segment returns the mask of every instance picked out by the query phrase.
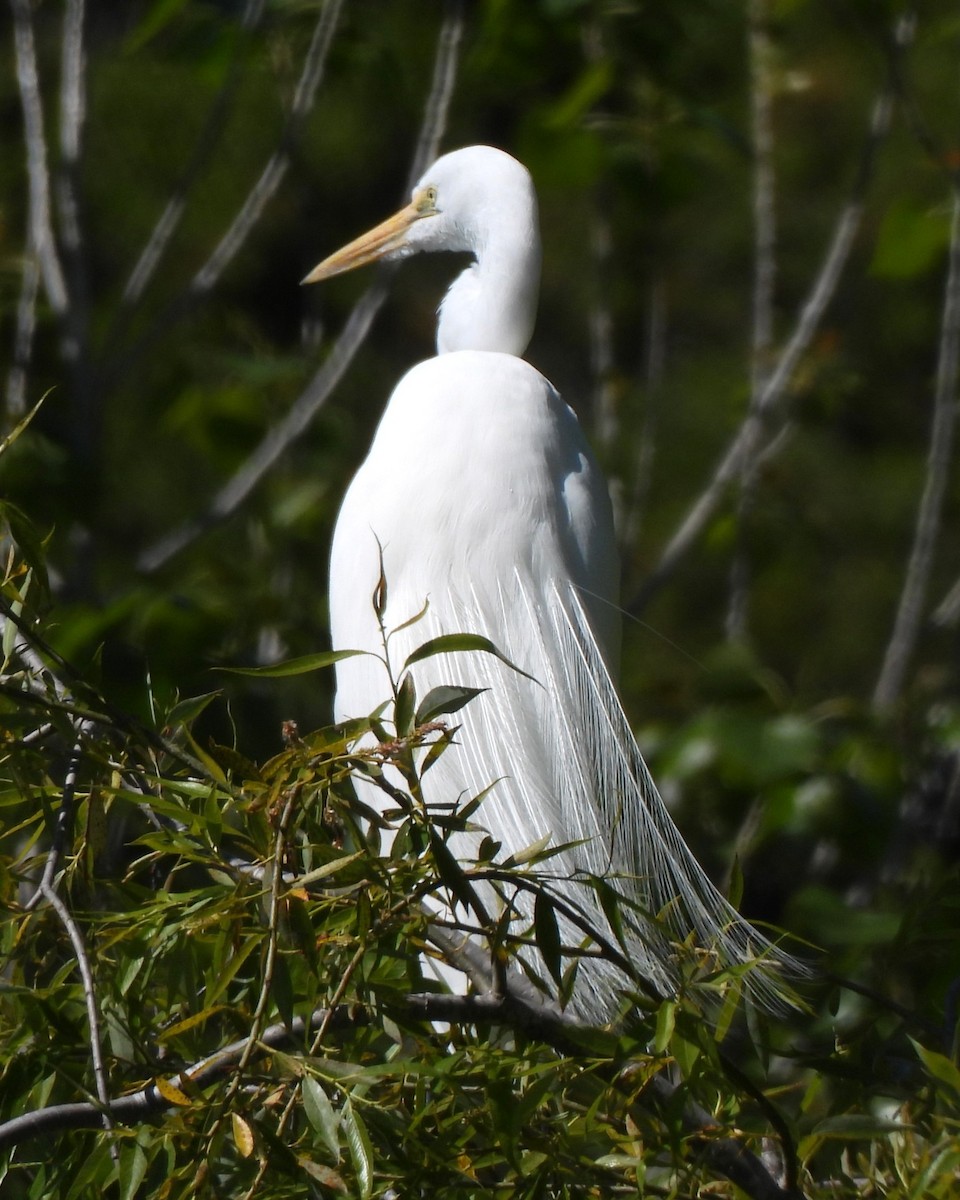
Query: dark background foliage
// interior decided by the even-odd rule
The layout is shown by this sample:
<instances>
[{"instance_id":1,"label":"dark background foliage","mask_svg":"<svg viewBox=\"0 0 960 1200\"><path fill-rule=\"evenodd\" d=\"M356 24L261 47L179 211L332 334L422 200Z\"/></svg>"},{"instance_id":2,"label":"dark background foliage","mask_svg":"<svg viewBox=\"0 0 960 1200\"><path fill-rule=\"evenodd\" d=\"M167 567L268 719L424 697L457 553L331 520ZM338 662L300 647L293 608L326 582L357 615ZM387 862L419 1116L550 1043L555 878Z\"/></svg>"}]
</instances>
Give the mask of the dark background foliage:
<instances>
[{"instance_id":1,"label":"dark background foliage","mask_svg":"<svg viewBox=\"0 0 960 1200\"><path fill-rule=\"evenodd\" d=\"M638 0L485 0L467 6L442 148L489 141L524 160L538 185L545 252L541 311L529 356L577 410L611 479L623 540L625 631L623 700L686 836L719 881L744 870L746 909L826 948L829 964L949 1027L958 962L955 937L956 867L960 844L957 472L951 469L950 307L946 305L956 189L960 29L953 4L855 0L651 3ZM51 592L42 605L48 641L119 708L147 721L182 697L223 689L192 729L196 744L234 742L252 759L277 752L284 718L311 730L328 720L331 680L316 673L278 680L222 677L213 667L265 663L326 649L326 561L336 507L398 376L432 351L435 307L456 264L443 258L406 262L342 382L244 500L160 562L165 537L197 520L307 387L373 276L372 271L303 290L297 282L318 259L390 212L403 197L447 5L346 0L333 27L334 5L153 0L89 5L84 19L85 113L75 162L63 144L63 25L78 5L12 3L32 18L51 181L52 224L68 297L60 309L44 278L30 301L32 202L13 20L3 26L8 68L0 77L0 343L7 363L6 430L47 393L34 422L0 458L0 491L44 537ZM796 333L841 221L857 221L848 256L743 465L675 566L662 557ZM210 258L272 156L281 154L282 177L222 270ZM325 14L332 34L315 98L298 108L298 79ZM133 270L172 196L184 209L148 279ZM924 510L930 569L910 558L921 504L939 460L944 468L939 502ZM915 623L893 635L908 590L920 596ZM77 236L72 239L64 193L77 201ZM890 105L888 129L875 121L878 102Z\"/></svg>"}]
</instances>

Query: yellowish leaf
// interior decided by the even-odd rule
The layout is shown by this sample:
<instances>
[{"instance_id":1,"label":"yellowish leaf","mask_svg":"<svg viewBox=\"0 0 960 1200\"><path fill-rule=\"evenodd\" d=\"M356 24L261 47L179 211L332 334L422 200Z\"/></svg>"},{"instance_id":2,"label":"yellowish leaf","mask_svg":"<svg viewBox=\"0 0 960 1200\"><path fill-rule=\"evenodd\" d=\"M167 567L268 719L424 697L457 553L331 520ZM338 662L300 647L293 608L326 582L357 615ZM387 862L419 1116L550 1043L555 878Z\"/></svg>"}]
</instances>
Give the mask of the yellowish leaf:
<instances>
[{"instance_id":1,"label":"yellowish leaf","mask_svg":"<svg viewBox=\"0 0 960 1200\"><path fill-rule=\"evenodd\" d=\"M168 1079L160 1078L155 1078L154 1085L161 1096L169 1103L176 1106L189 1106L191 1103L189 1096Z\"/></svg>"},{"instance_id":2,"label":"yellowish leaf","mask_svg":"<svg viewBox=\"0 0 960 1200\"><path fill-rule=\"evenodd\" d=\"M233 1138L238 1150L242 1157L247 1158L254 1152L254 1137L251 1127L243 1117L235 1112L231 1114Z\"/></svg>"}]
</instances>

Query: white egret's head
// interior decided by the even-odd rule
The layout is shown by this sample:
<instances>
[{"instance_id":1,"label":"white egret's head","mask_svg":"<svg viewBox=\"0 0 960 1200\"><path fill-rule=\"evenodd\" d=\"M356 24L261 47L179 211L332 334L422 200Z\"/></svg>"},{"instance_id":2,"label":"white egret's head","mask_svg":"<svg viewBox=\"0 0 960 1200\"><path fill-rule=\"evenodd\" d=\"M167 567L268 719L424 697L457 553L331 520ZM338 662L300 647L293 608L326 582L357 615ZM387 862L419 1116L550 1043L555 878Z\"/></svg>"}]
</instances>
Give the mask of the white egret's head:
<instances>
[{"instance_id":1,"label":"white egret's head","mask_svg":"<svg viewBox=\"0 0 960 1200\"><path fill-rule=\"evenodd\" d=\"M321 262L301 282L315 283L374 261L402 258L420 251L457 251L473 253L477 263L455 280L442 305L438 336L438 350L489 349L520 354L526 346L532 330L539 284L540 246L536 196L528 170L504 151L485 146L471 146L443 155L427 169L413 189L409 205Z\"/></svg>"},{"instance_id":2,"label":"white egret's head","mask_svg":"<svg viewBox=\"0 0 960 1200\"><path fill-rule=\"evenodd\" d=\"M486 146L471 146L443 155L428 168L412 190L410 203L385 221L325 259L301 281L312 284L380 259L402 258L419 251L444 250L473 252L479 257L497 231L513 227L518 231L536 229L536 200L532 181L525 167L505 152Z\"/></svg>"}]
</instances>

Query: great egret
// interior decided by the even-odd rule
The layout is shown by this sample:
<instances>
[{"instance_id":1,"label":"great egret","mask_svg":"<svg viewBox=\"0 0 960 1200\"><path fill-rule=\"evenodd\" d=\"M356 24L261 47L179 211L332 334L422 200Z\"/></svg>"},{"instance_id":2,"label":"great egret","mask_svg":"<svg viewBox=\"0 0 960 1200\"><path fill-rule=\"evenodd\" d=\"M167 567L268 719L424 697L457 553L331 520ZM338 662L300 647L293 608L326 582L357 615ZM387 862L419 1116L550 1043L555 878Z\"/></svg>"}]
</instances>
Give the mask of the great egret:
<instances>
[{"instance_id":1,"label":"great egret","mask_svg":"<svg viewBox=\"0 0 960 1200\"><path fill-rule=\"evenodd\" d=\"M775 972L790 962L739 915L713 886L682 840L644 764L615 688L620 636L617 556L609 493L577 420L548 380L521 358L532 332L538 295L541 252L535 191L528 170L501 150L476 145L441 156L423 175L403 210L320 263L303 281L311 284L372 261L436 250L470 252L475 260L456 278L439 307L436 356L413 367L395 387L366 459L350 485L337 521L331 557L330 610L333 646L382 653L381 635L371 601L382 567L388 587L385 627L398 628L428 605L422 618L396 635L390 646L395 665L426 639L453 632L484 635L532 679L484 653L443 655L412 667L419 697L440 684L458 683L488 689L456 715L462 732L422 781L427 802L442 803L490 789L475 819L512 854L549 835L555 844L580 843L545 864L596 929L608 929L597 894L583 876L604 876L642 909L624 914L637 928L627 937L631 959L662 995L676 989L675 963L665 932L710 948L728 965L765 955L772 969L749 972L748 986L762 1001L775 998ZM382 665L366 655L341 661L337 668L337 720L365 715L383 702L389 690ZM609 1020L627 983L615 968L594 958L582 962L572 1001L579 1014ZM561 920L564 941L580 942L583 934ZM459 834L456 852L467 855L477 844Z\"/></svg>"}]
</instances>

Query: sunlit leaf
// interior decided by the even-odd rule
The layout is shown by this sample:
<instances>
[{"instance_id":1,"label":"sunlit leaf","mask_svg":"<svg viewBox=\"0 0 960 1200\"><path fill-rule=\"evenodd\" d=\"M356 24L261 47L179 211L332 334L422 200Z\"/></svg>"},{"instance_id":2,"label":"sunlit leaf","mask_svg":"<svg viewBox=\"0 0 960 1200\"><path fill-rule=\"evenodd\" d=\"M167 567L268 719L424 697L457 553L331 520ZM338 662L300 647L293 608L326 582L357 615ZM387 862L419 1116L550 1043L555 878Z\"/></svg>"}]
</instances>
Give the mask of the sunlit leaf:
<instances>
[{"instance_id":1,"label":"sunlit leaf","mask_svg":"<svg viewBox=\"0 0 960 1200\"><path fill-rule=\"evenodd\" d=\"M276 678L300 675L320 670L341 661L367 653L360 650L340 650L336 651L321 652L292 659L271 665L259 667L218 667L217 670L232 674L257 677Z\"/></svg>"},{"instance_id":2,"label":"sunlit leaf","mask_svg":"<svg viewBox=\"0 0 960 1200\"><path fill-rule=\"evenodd\" d=\"M168 1079L158 1075L154 1080L154 1085L162 1097L173 1106L188 1107L192 1103L190 1097Z\"/></svg>"},{"instance_id":3,"label":"sunlit leaf","mask_svg":"<svg viewBox=\"0 0 960 1200\"><path fill-rule=\"evenodd\" d=\"M419 726L434 720L440 716L457 712L477 696L489 689L458 686L438 686L430 690L420 703L414 718L415 724Z\"/></svg>"},{"instance_id":4,"label":"sunlit leaf","mask_svg":"<svg viewBox=\"0 0 960 1200\"><path fill-rule=\"evenodd\" d=\"M248 1122L238 1112L231 1112L231 1119L233 1140L242 1157L247 1158L253 1153L255 1144L253 1132Z\"/></svg>"},{"instance_id":5,"label":"sunlit leaf","mask_svg":"<svg viewBox=\"0 0 960 1200\"><path fill-rule=\"evenodd\" d=\"M480 635L468 634L450 634L436 637L424 643L408 656L404 664L405 669L421 661L440 654L467 652L480 652L489 654L501 661L517 673L535 682L535 678L522 670L502 654L491 640Z\"/></svg>"},{"instance_id":6,"label":"sunlit leaf","mask_svg":"<svg viewBox=\"0 0 960 1200\"><path fill-rule=\"evenodd\" d=\"M366 1200L372 1195L373 1185L374 1156L370 1138L365 1125L349 1098L344 1103L342 1120L348 1146L358 1181L360 1196Z\"/></svg>"},{"instance_id":7,"label":"sunlit leaf","mask_svg":"<svg viewBox=\"0 0 960 1200\"><path fill-rule=\"evenodd\" d=\"M305 1114L312 1127L321 1135L324 1144L335 1162L339 1164L340 1158L339 1127L340 1121L323 1087L311 1076L305 1075L301 1081L301 1089Z\"/></svg>"}]
</instances>

